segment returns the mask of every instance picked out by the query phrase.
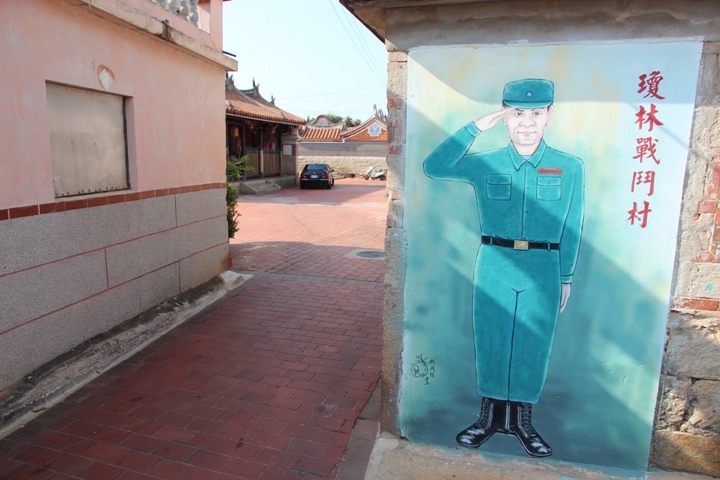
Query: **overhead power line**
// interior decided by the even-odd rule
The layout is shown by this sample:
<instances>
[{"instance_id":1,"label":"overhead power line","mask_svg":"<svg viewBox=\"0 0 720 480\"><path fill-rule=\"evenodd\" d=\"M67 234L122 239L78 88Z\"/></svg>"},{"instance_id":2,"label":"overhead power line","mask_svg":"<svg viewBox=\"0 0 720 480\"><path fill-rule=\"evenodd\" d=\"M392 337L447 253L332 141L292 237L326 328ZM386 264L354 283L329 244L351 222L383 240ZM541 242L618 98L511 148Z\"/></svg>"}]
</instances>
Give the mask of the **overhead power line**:
<instances>
[{"instance_id":1,"label":"overhead power line","mask_svg":"<svg viewBox=\"0 0 720 480\"><path fill-rule=\"evenodd\" d=\"M328 0L334 12L343 28L357 50L361 57L368 67L371 73L372 72L381 82L385 83L387 80L380 75L379 76L376 69L373 69L372 64L366 58L364 54L355 41L355 40L346 27L340 16L334 6L332 0Z\"/></svg>"},{"instance_id":2,"label":"overhead power line","mask_svg":"<svg viewBox=\"0 0 720 480\"><path fill-rule=\"evenodd\" d=\"M330 110L337 107L338 106L345 104L360 98L364 97L373 93L373 91L370 91L353 98L334 105L324 110Z\"/></svg>"},{"instance_id":3,"label":"overhead power line","mask_svg":"<svg viewBox=\"0 0 720 480\"><path fill-rule=\"evenodd\" d=\"M375 58L372 54L371 50L362 34L358 25L359 22L351 16L345 8L341 8L341 12L342 11L347 21L352 27L355 33L357 38L367 54L368 58L372 59L374 61L372 63L376 70L384 79L387 75L386 68L384 69L376 63Z\"/></svg>"},{"instance_id":4,"label":"overhead power line","mask_svg":"<svg viewBox=\"0 0 720 480\"><path fill-rule=\"evenodd\" d=\"M277 97L278 100L286 100L304 98L319 97L324 96L328 96L359 91L371 89L377 89L386 86L382 84L375 84L377 85L368 86L356 89L348 90L337 92L310 95L291 97Z\"/></svg>"}]
</instances>

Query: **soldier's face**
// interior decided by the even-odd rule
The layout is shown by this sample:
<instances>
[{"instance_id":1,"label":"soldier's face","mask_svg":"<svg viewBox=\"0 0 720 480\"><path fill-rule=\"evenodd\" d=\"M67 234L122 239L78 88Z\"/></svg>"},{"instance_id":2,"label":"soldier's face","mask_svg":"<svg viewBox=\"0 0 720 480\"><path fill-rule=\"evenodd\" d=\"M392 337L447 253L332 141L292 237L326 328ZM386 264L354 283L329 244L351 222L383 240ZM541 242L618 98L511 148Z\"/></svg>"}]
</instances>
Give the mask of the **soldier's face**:
<instances>
[{"instance_id":1,"label":"soldier's face","mask_svg":"<svg viewBox=\"0 0 720 480\"><path fill-rule=\"evenodd\" d=\"M504 117L504 124L508 129L509 135L512 143L518 146L537 146L543 138L545 129L549 123L551 114L552 107L545 107L536 109L514 109L509 114Z\"/></svg>"}]
</instances>

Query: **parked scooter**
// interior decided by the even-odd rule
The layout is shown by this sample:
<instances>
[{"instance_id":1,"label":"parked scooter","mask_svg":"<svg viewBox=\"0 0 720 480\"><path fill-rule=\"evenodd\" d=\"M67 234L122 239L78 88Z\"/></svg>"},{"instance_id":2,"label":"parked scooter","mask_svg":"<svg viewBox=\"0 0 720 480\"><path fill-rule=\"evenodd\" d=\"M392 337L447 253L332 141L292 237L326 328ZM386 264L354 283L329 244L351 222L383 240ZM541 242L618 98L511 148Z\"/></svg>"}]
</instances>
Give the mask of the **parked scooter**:
<instances>
[{"instance_id":1,"label":"parked scooter","mask_svg":"<svg viewBox=\"0 0 720 480\"><path fill-rule=\"evenodd\" d=\"M373 180L386 180L386 176L387 174L386 170L382 169L378 170L374 170L374 166L370 166L362 176L366 180L372 179Z\"/></svg>"}]
</instances>

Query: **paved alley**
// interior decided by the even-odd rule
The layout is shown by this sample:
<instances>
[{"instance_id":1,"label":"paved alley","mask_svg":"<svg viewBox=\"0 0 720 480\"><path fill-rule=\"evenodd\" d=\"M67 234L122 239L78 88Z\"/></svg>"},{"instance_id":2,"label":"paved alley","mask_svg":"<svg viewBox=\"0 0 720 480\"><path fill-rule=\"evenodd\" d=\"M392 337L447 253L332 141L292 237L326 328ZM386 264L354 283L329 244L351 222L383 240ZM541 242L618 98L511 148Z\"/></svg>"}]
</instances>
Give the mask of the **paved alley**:
<instances>
[{"instance_id":1,"label":"paved alley","mask_svg":"<svg viewBox=\"0 0 720 480\"><path fill-rule=\"evenodd\" d=\"M238 205L240 229L231 243L232 269L252 277L214 305L108 371L0 442L0 479L204 479L299 480L346 478L340 463L357 419L375 389L380 376L384 261L357 251L382 250L385 226L385 183L343 178L330 190L302 190L294 188L263 196L241 196Z\"/></svg>"}]
</instances>

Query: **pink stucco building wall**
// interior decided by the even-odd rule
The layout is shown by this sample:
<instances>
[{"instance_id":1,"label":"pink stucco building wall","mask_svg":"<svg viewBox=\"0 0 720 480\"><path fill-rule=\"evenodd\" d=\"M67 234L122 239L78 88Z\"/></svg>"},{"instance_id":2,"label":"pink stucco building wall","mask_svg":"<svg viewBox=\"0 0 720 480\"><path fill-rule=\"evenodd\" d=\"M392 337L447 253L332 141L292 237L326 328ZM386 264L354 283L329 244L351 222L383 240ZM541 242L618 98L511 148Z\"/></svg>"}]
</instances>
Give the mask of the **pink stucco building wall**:
<instances>
[{"instance_id":1,"label":"pink stucco building wall","mask_svg":"<svg viewBox=\"0 0 720 480\"><path fill-rule=\"evenodd\" d=\"M226 268L228 251L225 206L224 72L236 69L237 63L222 54L222 0L211 0L200 3L210 22L202 25L207 32L147 0L25 0L21 2L0 2L0 15L6 19L0 33L0 84L3 88L0 105L0 263L0 389L84 341L212 278ZM46 94L47 82L122 96L124 105L129 190L55 198ZM99 73L105 69L115 77L109 86L100 82Z\"/></svg>"}]
</instances>

